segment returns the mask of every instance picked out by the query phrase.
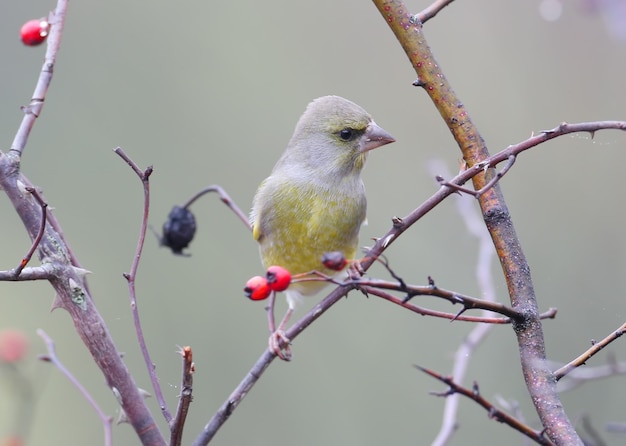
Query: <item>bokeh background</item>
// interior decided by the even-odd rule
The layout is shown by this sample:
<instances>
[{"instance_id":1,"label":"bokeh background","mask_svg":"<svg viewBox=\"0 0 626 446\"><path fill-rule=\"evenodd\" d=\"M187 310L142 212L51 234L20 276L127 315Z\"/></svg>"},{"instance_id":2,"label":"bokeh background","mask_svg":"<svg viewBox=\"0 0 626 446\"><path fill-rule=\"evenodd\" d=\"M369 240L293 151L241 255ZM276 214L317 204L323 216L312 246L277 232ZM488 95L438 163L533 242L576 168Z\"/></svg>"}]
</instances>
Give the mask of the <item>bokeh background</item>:
<instances>
[{"instance_id":1,"label":"bokeh background","mask_svg":"<svg viewBox=\"0 0 626 446\"><path fill-rule=\"evenodd\" d=\"M138 179L110 149L121 145L141 166L154 165L150 224L159 228L170 209L206 185L221 184L246 212L259 182L268 174L285 145L301 112L311 99L326 94L340 94L364 106L398 141L372 153L364 176L369 197L368 226L361 231L362 244L388 230L392 215L405 216L438 188L428 164L439 159L453 171L458 168L459 151L425 93L410 85L416 76L396 40L371 2L325 0L304 2L92 1L72 2L52 85L23 157L23 172L44 191L81 263L93 273L89 282L96 302L140 387L151 389L134 335L124 273L129 270L140 224L142 192ZM420 317L378 299L352 293L295 340L292 363L275 361L214 440L215 445L429 444L437 433L444 401L427 393L444 387L411 367L416 363L448 374L455 350L472 325ZM439 62L480 129L492 153L563 121L625 119L626 17L619 10L620 1L479 1L456 2L425 26L425 34ZM611 131L596 134L567 136L525 153L501 184L531 267L541 308L558 307L558 318L545 323L548 353L554 361L566 362L622 324L626 316L626 248L623 173L626 162L626 135ZM262 272L256 246L246 229L213 195L194 205L199 228L188 258L175 256L148 237L137 283L143 326L169 405L176 406L181 367L176 345L191 345L196 365L194 399L184 435L188 445L268 345L264 304L247 301L241 291L247 278ZM56 342L59 356L111 416L117 413L117 404L63 311L49 312L54 290L46 283L3 283L0 287L0 329L23 329L31 343L27 358L17 366L25 385L4 367L0 372L0 438L16 432L34 446L102 444L102 426L83 398L51 365L35 360L46 349L34 331L42 327ZM452 197L424 218L386 251L393 268L410 283L424 284L430 274L440 286L470 294L479 294L475 273L477 246L457 214ZM51 0L5 0L0 7L0 133L3 151L10 145L21 118L20 106L29 102L43 60L44 48L23 47L17 32L24 21L45 15L55 6ZM497 327L473 358L465 385L477 380L485 397L517 401L528 423L538 425L519 370L515 339L510 327ZM572 420L587 414L608 444L624 444L624 437L604 432L604 423L626 419L624 378L614 377L562 395ZM521 435L490 419L473 402L462 400L455 445L523 444ZM31 245L8 201L0 198L0 269L10 269ZM626 350L619 340L588 364L604 364L612 355L625 360ZM129 425L114 427L115 445L139 444ZM424 297L419 303L452 311L457 309ZM497 279L499 300L508 301L502 279ZM370 270L373 277L389 277L381 267ZM165 431L154 397L149 402ZM415 13L429 2L411 2ZM300 315L316 300L306 301Z\"/></svg>"}]
</instances>

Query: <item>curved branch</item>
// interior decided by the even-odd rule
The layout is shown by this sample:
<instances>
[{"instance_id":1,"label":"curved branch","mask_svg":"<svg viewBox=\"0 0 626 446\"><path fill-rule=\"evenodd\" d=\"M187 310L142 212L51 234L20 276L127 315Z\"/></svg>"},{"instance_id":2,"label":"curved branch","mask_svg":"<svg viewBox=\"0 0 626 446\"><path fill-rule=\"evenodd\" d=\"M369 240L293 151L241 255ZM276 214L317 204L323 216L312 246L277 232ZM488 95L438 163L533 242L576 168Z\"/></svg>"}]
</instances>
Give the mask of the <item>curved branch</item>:
<instances>
[{"instance_id":1,"label":"curved branch","mask_svg":"<svg viewBox=\"0 0 626 446\"><path fill-rule=\"evenodd\" d=\"M52 363L78 390L92 407L100 419L104 429L104 440L106 446L112 446L112 418L107 416L87 390L73 374L65 367L56 354L56 350L54 341L47 334L44 330L38 328L37 333L43 340L47 346L48 354L39 356L39 359Z\"/></svg>"},{"instance_id":2,"label":"curved branch","mask_svg":"<svg viewBox=\"0 0 626 446\"><path fill-rule=\"evenodd\" d=\"M546 364L545 343L530 270L516 233L513 223L499 186L496 184L479 197L479 201L485 222L495 246L507 284L512 307L518 312L524 314L523 322L514 322L514 330L517 337L522 369L526 385L539 416L551 439L558 444L583 445L567 415L556 391L556 380ZM490 156L482 137L473 123L460 98L456 95L429 47L421 25L401 0L373 0L403 48L416 72L419 79L413 84L423 87L440 113L460 148L466 163L471 167L482 162ZM473 177L474 188L478 190L484 187L495 174L490 168Z\"/></svg>"},{"instance_id":3,"label":"curved branch","mask_svg":"<svg viewBox=\"0 0 626 446\"><path fill-rule=\"evenodd\" d=\"M140 231L131 267L130 272L123 275L128 283L132 315L139 346L158 402L165 420L170 423L172 419L171 414L167 406L156 372L156 368L151 358L143 332L141 325L136 295L136 289L135 284L148 226L148 222L150 202L150 187L149 178L153 171L152 165L142 171L139 167L123 150L120 146L113 151L124 160L138 177L142 183L144 196L142 219L140 227Z\"/></svg>"}]
</instances>

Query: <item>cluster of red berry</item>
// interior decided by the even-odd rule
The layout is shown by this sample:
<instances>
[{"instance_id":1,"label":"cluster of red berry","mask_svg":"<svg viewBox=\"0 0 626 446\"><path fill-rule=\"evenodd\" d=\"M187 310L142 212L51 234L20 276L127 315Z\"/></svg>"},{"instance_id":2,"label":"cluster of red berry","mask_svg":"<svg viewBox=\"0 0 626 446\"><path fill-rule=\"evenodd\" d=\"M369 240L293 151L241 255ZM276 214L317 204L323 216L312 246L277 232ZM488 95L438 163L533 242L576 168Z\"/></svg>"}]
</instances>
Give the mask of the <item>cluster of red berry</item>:
<instances>
[{"instance_id":1,"label":"cluster of red berry","mask_svg":"<svg viewBox=\"0 0 626 446\"><path fill-rule=\"evenodd\" d=\"M289 271L283 267L274 265L268 268L265 277L261 276L255 276L248 280L244 289L245 295L252 300L263 300L267 298L273 290L277 292L286 290L291 282L291 275Z\"/></svg>"},{"instance_id":2,"label":"cluster of red berry","mask_svg":"<svg viewBox=\"0 0 626 446\"><path fill-rule=\"evenodd\" d=\"M286 290L291 283L292 277L289 271L283 267L275 265L267 269L265 277L261 276L254 276L248 280L244 289L245 295L253 301L263 300L269 297L272 291L278 292ZM322 258L322 263L324 267L335 271L340 271L347 265L347 261L341 252L333 252L325 253Z\"/></svg>"}]
</instances>

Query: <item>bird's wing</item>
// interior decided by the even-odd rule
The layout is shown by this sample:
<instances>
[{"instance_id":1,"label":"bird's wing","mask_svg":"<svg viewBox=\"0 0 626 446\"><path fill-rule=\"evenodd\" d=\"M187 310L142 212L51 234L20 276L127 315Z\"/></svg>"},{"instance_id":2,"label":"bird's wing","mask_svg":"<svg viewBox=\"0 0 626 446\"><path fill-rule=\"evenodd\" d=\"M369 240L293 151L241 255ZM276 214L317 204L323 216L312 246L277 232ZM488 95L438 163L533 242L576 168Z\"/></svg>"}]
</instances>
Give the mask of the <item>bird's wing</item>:
<instances>
[{"instance_id":1,"label":"bird's wing","mask_svg":"<svg viewBox=\"0 0 626 446\"><path fill-rule=\"evenodd\" d=\"M254 198L252 210L250 216L250 220L254 240L260 242L263 237L267 232L268 210L274 208L275 193L274 192L278 187L273 177L268 177L260 184Z\"/></svg>"}]
</instances>

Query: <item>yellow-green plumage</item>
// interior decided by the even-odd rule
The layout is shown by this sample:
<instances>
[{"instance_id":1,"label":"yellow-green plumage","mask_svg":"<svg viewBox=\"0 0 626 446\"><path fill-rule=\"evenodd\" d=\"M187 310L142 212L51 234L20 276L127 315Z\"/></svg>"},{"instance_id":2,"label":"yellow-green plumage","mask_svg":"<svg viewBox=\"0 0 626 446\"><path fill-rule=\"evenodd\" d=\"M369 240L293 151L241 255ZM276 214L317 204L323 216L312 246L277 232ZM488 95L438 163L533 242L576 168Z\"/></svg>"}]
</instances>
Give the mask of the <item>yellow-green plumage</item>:
<instances>
[{"instance_id":1,"label":"yellow-green plumage","mask_svg":"<svg viewBox=\"0 0 626 446\"><path fill-rule=\"evenodd\" d=\"M254 234L261 246L261 255L265 266L282 265L294 274L315 270L322 271L334 275L334 271L324 270L321 261L324 252L341 251L347 259L354 259L357 247L359 229L365 219L366 203L362 185L358 185L361 190L355 194L355 189L349 192L307 184L299 184L297 179L278 179L272 178L262 184L258 197L265 205L260 209L271 209L271 211L260 212L255 228ZM291 286L305 295L313 294L324 286L324 282L304 282Z\"/></svg>"},{"instance_id":2,"label":"yellow-green plumage","mask_svg":"<svg viewBox=\"0 0 626 446\"><path fill-rule=\"evenodd\" d=\"M393 141L391 136L375 124L369 114L359 106L345 99L335 96L326 96L311 102L300 119L285 151L275 166L270 176L262 182L255 196L251 216L254 238L259 242L261 256L264 266L277 265L285 267L293 274L317 270L333 275L335 271L325 270L321 262L324 252L341 251L347 259L354 259L357 250L359 229L365 220L366 210L365 190L360 175L365 163L368 150ZM292 309L299 296L314 294L324 286L325 282L303 282L292 284L287 291L287 298Z\"/></svg>"}]
</instances>

